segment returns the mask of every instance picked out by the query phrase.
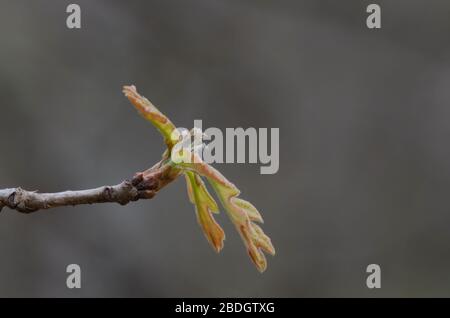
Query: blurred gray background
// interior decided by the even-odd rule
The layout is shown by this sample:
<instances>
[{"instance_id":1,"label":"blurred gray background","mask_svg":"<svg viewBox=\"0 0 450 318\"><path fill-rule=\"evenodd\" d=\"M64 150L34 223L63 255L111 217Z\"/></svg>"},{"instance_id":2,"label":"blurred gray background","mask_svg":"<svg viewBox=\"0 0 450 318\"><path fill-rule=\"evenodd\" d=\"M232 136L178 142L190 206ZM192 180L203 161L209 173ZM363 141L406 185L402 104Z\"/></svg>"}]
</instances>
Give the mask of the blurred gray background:
<instances>
[{"instance_id":1,"label":"blurred gray background","mask_svg":"<svg viewBox=\"0 0 450 318\"><path fill-rule=\"evenodd\" d=\"M261 210L266 222L264 228L277 247L277 257L269 257L267 273L259 274L248 259L243 244L224 213L217 217L228 235L223 252L217 256L206 241L196 221L194 209L186 197L184 180L179 180L162 191L154 200L137 202L124 207L112 204L57 209L24 216L6 209L0 215L0 296L122 297L225 297L450 296L450 51L450 3L446 1L374 1L382 6L382 30L368 30L365 24L368 1L350 0L267 1L262 0L222 1L214 0L192 1L73 1L82 7L82 30L68 30L65 24L68 1L30 0L0 0L0 188L19 186L32 190L51 191L86 188L117 183L159 160L164 144L155 129L141 118L121 94L122 84L134 84L179 126L192 127L194 119L203 119L204 127L279 127L281 137L280 170L277 175L259 175L259 165L240 164L216 165ZM367 290L365 267L373 262L382 265L382 289ZM66 289L66 265L75 263L82 267L82 289Z\"/></svg>"}]
</instances>

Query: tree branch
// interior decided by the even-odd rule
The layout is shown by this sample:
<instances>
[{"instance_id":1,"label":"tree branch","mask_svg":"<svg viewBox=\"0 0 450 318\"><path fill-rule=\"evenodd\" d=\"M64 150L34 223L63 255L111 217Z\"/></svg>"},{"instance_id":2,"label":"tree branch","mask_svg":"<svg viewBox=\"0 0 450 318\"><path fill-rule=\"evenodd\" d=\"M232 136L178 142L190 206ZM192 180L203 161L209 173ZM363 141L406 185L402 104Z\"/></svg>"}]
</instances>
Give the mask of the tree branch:
<instances>
[{"instance_id":1,"label":"tree branch","mask_svg":"<svg viewBox=\"0 0 450 318\"><path fill-rule=\"evenodd\" d=\"M98 188L78 191L69 191L54 193L40 193L33 191L28 191L18 188L4 189L0 190L0 212L4 206L22 213L30 213L57 207L66 206L73 206L86 204L105 203L111 202L125 205L130 202L142 199L150 199L154 197L159 190L174 180L179 176L180 172L169 164L163 160L153 167L143 172L137 173L130 181L126 180L116 185L110 186L103 186Z\"/></svg>"}]
</instances>

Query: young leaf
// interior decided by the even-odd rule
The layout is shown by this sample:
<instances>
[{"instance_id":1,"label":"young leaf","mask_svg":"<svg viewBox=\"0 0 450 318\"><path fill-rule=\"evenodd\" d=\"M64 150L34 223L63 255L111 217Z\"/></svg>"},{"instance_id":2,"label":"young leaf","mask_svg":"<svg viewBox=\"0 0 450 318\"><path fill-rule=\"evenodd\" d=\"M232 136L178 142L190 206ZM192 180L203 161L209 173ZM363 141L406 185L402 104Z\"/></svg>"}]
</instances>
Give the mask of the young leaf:
<instances>
[{"instance_id":1,"label":"young leaf","mask_svg":"<svg viewBox=\"0 0 450 318\"><path fill-rule=\"evenodd\" d=\"M197 220L203 231L208 241L217 253L223 248L223 243L225 236L223 229L218 225L213 217L212 213L218 213L218 205L209 193L200 177L192 172L186 172L185 174L189 196L191 201L196 207Z\"/></svg>"},{"instance_id":2,"label":"young leaf","mask_svg":"<svg viewBox=\"0 0 450 318\"><path fill-rule=\"evenodd\" d=\"M218 209L217 204L209 193L200 176L205 176L212 186L244 242L250 257L260 272L266 270L267 264L264 252L275 256L275 250L270 239L255 222L264 223L261 215L257 209L250 203L238 197L240 193L239 189L219 172L211 166L202 161L195 151L197 145L193 145L194 152L187 152L173 149L177 143L185 141L186 136L172 139L172 135L176 128L173 123L148 100L144 97L138 94L134 86L125 86L123 92L144 118L150 121L159 131L163 136L168 149L163 156L170 165L175 174L185 173L189 199L196 207L197 219L207 239L217 252L222 249L225 235L222 229L213 218L212 213L217 213ZM173 158L191 159L186 161L174 162Z\"/></svg>"},{"instance_id":3,"label":"young leaf","mask_svg":"<svg viewBox=\"0 0 450 318\"><path fill-rule=\"evenodd\" d=\"M172 140L171 136L173 131L176 129L175 125L148 100L137 92L136 87L132 85L132 86L123 86L123 92L128 99L132 103L142 116L153 124L158 130L162 135L167 146L169 150L172 148L177 141Z\"/></svg>"},{"instance_id":4,"label":"young leaf","mask_svg":"<svg viewBox=\"0 0 450 318\"><path fill-rule=\"evenodd\" d=\"M263 223L263 219L257 209L250 203L239 198L240 190L217 170L204 162L196 154L192 154L190 162L183 162L178 165L185 169L196 173L207 178L214 189L221 202L244 242L250 257L259 271L264 272L267 266L267 262L263 251L271 255L275 255L275 250L270 239L255 222Z\"/></svg>"}]
</instances>

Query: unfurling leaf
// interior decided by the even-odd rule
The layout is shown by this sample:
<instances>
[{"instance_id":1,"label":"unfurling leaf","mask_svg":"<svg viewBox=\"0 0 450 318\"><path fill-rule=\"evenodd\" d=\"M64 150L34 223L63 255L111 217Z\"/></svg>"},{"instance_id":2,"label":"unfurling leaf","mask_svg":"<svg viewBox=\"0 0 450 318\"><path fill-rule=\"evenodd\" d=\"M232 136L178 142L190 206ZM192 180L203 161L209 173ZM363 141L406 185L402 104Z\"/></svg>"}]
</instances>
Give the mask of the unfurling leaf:
<instances>
[{"instance_id":1,"label":"unfurling leaf","mask_svg":"<svg viewBox=\"0 0 450 318\"><path fill-rule=\"evenodd\" d=\"M217 204L209 193L200 177L192 172L186 172L185 174L189 196L191 201L196 207L197 220L203 231L208 241L217 253L223 248L223 243L225 236L223 229L217 224L212 214L218 212Z\"/></svg>"},{"instance_id":2,"label":"unfurling leaf","mask_svg":"<svg viewBox=\"0 0 450 318\"><path fill-rule=\"evenodd\" d=\"M255 222L263 223L263 218L257 209L249 202L239 198L240 192L238 188L213 167L202 161L195 151L197 146L193 146L194 151L188 153L182 152L178 154L175 145L179 142L185 142L182 135L178 140L172 139L172 135L176 128L173 123L148 100L144 97L138 94L134 86L125 86L123 92L140 113L156 127L163 136L168 149L163 156L171 163L178 174L181 172L185 174L189 198L196 208L197 219L207 239L217 253L222 249L225 236L224 232L213 217L213 213L219 213L217 204L208 191L200 176L205 177L211 185L232 222L243 240L249 255L259 271L263 272L266 268L267 264L264 252L275 256L275 250L270 239ZM170 159L178 157L191 160L175 162Z\"/></svg>"},{"instance_id":3,"label":"unfurling leaf","mask_svg":"<svg viewBox=\"0 0 450 318\"><path fill-rule=\"evenodd\" d=\"M263 251L271 255L275 255L275 249L270 239L255 222L263 222L261 215L257 209L249 202L239 198L240 190L217 170L204 162L196 154L192 154L190 162L183 162L179 164L190 173L194 172L202 176L206 177L212 186L244 242L250 257L259 271L264 272L267 266L267 262Z\"/></svg>"},{"instance_id":4,"label":"unfurling leaf","mask_svg":"<svg viewBox=\"0 0 450 318\"><path fill-rule=\"evenodd\" d=\"M140 95L137 91L135 86L131 85L131 86L123 86L123 92L128 99L132 103L142 116L153 124L158 130L161 133L168 148L170 150L176 142L171 139L172 132L176 129L175 125L162 113L146 98Z\"/></svg>"}]
</instances>

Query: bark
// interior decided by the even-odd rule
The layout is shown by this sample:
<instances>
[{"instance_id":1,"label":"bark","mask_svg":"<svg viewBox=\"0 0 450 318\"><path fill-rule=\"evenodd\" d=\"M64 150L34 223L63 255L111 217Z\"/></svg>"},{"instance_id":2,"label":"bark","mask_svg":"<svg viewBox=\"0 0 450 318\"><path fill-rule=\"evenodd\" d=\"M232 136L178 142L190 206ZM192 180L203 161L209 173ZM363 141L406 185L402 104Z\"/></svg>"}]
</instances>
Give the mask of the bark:
<instances>
[{"instance_id":1,"label":"bark","mask_svg":"<svg viewBox=\"0 0 450 318\"><path fill-rule=\"evenodd\" d=\"M179 176L179 170L175 169L163 160L153 167L143 172L138 173L130 180L126 180L116 185L108 186L104 186L92 189L73 191L68 191L53 193L41 193L34 191L28 191L20 188L0 189L0 212L4 206L22 213L31 213L42 210L65 206L73 206L87 204L106 203L110 202L125 205L131 202L143 199L150 199L154 197L159 190L174 180Z\"/></svg>"}]
</instances>

